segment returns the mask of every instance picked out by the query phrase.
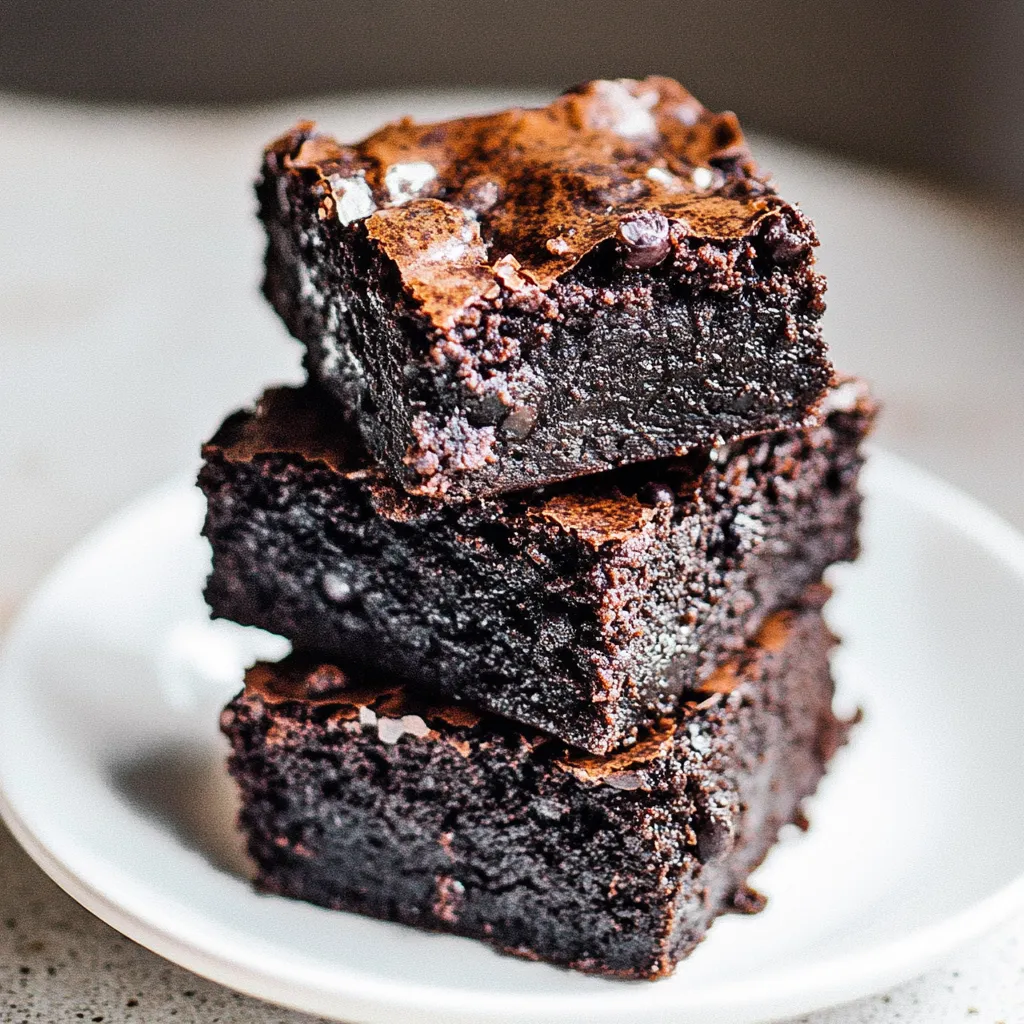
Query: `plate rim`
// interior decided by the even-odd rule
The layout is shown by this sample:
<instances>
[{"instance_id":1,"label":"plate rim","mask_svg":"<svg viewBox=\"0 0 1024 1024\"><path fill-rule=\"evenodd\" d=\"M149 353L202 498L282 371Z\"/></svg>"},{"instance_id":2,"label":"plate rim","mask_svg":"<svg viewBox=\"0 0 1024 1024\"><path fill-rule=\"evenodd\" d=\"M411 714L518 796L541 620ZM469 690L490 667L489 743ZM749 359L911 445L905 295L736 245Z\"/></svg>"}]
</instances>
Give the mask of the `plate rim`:
<instances>
[{"instance_id":1,"label":"plate rim","mask_svg":"<svg viewBox=\"0 0 1024 1024\"><path fill-rule=\"evenodd\" d=\"M208 979L253 996L303 1011L349 1020L388 1021L399 1011L422 1021L618 1021L625 1010L667 1015L664 1020L681 1020L683 1015L700 1014L703 1021L737 1022L737 1014L751 1007L751 997L741 987L733 997L687 999L684 992L634 984L593 994L492 993L485 988L459 990L406 981L397 989L384 989L372 978L348 975L332 986L322 969L308 972L317 978L294 978L208 948L172 927L127 908L83 878L39 837L8 796L0 773L0 816L29 857L65 892L108 925L157 954ZM807 968L782 968L759 985L759 1016L743 1020L768 1020L808 1012L877 992L926 968L1024 909L1024 870L987 896L950 915L863 950L836 956ZM973 496L907 460L870 444L863 477L873 485L880 484L961 532L1020 577L1024 587L1024 534ZM83 553L151 505L195 480L180 474L143 493L86 534L58 562L22 604L0 643L0 695L17 680L16 652L36 610ZM815 984L806 983L809 969L818 977Z\"/></svg>"}]
</instances>

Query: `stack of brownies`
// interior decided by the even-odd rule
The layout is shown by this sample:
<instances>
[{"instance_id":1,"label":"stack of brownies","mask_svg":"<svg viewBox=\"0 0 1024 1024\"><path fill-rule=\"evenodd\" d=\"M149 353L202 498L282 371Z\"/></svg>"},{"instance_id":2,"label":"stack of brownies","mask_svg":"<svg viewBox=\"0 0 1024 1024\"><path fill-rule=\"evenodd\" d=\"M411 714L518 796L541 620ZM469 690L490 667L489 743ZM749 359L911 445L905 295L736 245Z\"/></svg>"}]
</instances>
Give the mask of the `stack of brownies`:
<instances>
[{"instance_id":1,"label":"stack of brownies","mask_svg":"<svg viewBox=\"0 0 1024 1024\"><path fill-rule=\"evenodd\" d=\"M545 107L426 125L400 120L356 145L342 145L303 122L267 149L257 192L268 237L265 294L306 350L307 385L267 390L253 410L234 413L205 447L201 480L214 559L206 594L215 615L285 635L295 651L279 664L257 663L222 718L243 800L241 819L263 891L479 939L504 951L608 975L651 978L669 973L725 910L756 911L764 901L744 884L787 823L806 824L800 809L847 730L833 712L823 572L857 553L859 451L874 409L860 382L835 380L819 330L824 282L814 269L814 228L757 170L734 115L711 113L671 79L589 82Z\"/></svg>"}]
</instances>

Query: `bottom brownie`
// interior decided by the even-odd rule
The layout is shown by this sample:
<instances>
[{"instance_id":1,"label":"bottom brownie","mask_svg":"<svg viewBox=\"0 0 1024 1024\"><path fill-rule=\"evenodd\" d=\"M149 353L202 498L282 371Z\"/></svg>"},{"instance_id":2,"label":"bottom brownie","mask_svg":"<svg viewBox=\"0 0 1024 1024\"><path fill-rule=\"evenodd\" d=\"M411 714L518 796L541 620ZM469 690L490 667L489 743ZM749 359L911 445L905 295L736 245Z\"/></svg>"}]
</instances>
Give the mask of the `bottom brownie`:
<instances>
[{"instance_id":1,"label":"bottom brownie","mask_svg":"<svg viewBox=\"0 0 1024 1024\"><path fill-rule=\"evenodd\" d=\"M241 818L262 889L335 908L480 939L506 952L598 973L633 978L662 977L699 943L716 916L729 910L756 911L764 901L744 885L787 822L801 822L800 801L814 791L847 727L833 715L829 654L834 641L820 614L821 587L802 609L774 615L744 654L704 682L705 695L624 753L603 757L579 753L538 732L465 708L427 705L401 685L355 680L336 667L294 655L277 665L259 663L247 673L245 689L225 710L221 725L234 747L229 766L244 796Z\"/></svg>"}]
</instances>

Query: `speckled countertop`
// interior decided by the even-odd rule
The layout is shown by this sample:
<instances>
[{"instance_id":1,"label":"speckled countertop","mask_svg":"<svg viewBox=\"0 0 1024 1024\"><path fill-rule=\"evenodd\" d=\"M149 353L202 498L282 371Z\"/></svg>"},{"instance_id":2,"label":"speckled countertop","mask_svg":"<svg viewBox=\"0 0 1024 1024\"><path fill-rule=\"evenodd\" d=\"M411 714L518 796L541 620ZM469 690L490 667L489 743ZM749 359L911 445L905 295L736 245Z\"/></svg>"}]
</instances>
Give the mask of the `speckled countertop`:
<instances>
[{"instance_id":1,"label":"speckled countertop","mask_svg":"<svg viewBox=\"0 0 1024 1024\"><path fill-rule=\"evenodd\" d=\"M0 1019L3 1023L89 1021L99 1024L139 1024L302 1024L315 1018L274 1007L240 995L175 966L129 941L88 913L49 882L0 826ZM807 1024L881 1024L886 1021L913 1024L1020 1024L1024 1019L1024 922L1018 922L987 939L954 964L881 996L802 1019Z\"/></svg>"},{"instance_id":2,"label":"speckled countertop","mask_svg":"<svg viewBox=\"0 0 1024 1024\"><path fill-rule=\"evenodd\" d=\"M299 114L317 116L340 135L355 138L383 118L410 110L422 117L482 104L480 98L398 97L315 103L231 115L85 111L0 97L0 226L0 623L73 541L128 499L194 462L197 446L228 410L248 402L268 380L299 380L299 351L257 295L261 238L253 217L249 184L260 145ZM837 364L871 377L886 403L880 442L970 490L1024 527L1024 327L1024 255L1021 213L973 205L862 169L765 143L759 151L787 194L800 198L825 239L821 259L830 279L828 335ZM0 826L0 1022L296 1022L312 1020L232 993L169 964L102 925L45 878ZM884 995L806 1017L808 1024L1024 1023L1024 918L975 944L947 966Z\"/></svg>"}]
</instances>

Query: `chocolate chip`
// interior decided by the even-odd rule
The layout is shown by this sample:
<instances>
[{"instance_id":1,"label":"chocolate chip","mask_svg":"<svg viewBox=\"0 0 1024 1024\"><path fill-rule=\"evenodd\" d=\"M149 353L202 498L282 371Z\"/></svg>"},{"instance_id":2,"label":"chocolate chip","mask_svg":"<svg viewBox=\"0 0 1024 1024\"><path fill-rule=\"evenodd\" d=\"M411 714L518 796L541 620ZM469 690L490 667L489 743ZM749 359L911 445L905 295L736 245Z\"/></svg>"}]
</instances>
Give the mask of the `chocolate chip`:
<instances>
[{"instance_id":1,"label":"chocolate chip","mask_svg":"<svg viewBox=\"0 0 1024 1024\"><path fill-rule=\"evenodd\" d=\"M623 254L623 261L627 267L642 269L653 267L663 261L670 251L669 223L665 216L655 211L642 211L628 216L619 223L617 234L620 250Z\"/></svg>"},{"instance_id":2,"label":"chocolate chip","mask_svg":"<svg viewBox=\"0 0 1024 1024\"><path fill-rule=\"evenodd\" d=\"M536 422L538 415L538 411L535 407L528 405L519 405L506 417L502 428L505 433L516 439L524 439L530 434Z\"/></svg>"},{"instance_id":3,"label":"chocolate chip","mask_svg":"<svg viewBox=\"0 0 1024 1024\"><path fill-rule=\"evenodd\" d=\"M734 837L731 828L724 822L718 819L710 817L694 822L697 834L697 855L699 860L706 864L721 857L732 848Z\"/></svg>"},{"instance_id":4,"label":"chocolate chip","mask_svg":"<svg viewBox=\"0 0 1024 1024\"><path fill-rule=\"evenodd\" d=\"M651 481L644 484L637 493L637 498L643 505L652 506L672 504L676 498L672 489L666 484L662 482Z\"/></svg>"},{"instance_id":5,"label":"chocolate chip","mask_svg":"<svg viewBox=\"0 0 1024 1024\"><path fill-rule=\"evenodd\" d=\"M793 231L785 219L779 215L772 218L769 224L763 229L762 236L775 261L783 265L793 263L807 252L811 246L809 241L806 237Z\"/></svg>"}]
</instances>

